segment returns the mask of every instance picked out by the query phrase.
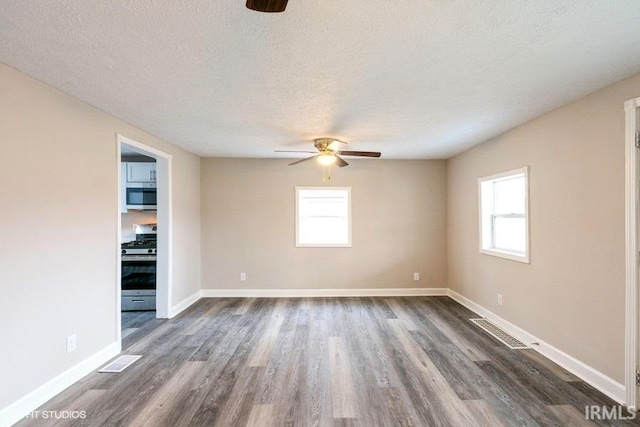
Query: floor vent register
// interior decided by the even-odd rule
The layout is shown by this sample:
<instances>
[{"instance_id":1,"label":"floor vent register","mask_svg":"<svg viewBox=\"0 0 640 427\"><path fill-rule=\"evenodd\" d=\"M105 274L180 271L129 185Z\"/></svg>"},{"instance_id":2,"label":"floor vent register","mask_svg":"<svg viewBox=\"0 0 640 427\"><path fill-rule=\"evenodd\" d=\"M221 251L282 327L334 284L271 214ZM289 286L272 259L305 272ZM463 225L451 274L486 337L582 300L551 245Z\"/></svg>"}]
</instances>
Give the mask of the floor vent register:
<instances>
[{"instance_id":1,"label":"floor vent register","mask_svg":"<svg viewBox=\"0 0 640 427\"><path fill-rule=\"evenodd\" d=\"M123 355L114 360L107 365L102 368L97 372L110 373L117 373L121 372L127 368L136 361L142 357L141 355Z\"/></svg>"},{"instance_id":2,"label":"floor vent register","mask_svg":"<svg viewBox=\"0 0 640 427\"><path fill-rule=\"evenodd\" d=\"M469 319L478 326L511 349L526 349L530 348L530 347L506 332L499 327L488 320L484 318Z\"/></svg>"}]
</instances>

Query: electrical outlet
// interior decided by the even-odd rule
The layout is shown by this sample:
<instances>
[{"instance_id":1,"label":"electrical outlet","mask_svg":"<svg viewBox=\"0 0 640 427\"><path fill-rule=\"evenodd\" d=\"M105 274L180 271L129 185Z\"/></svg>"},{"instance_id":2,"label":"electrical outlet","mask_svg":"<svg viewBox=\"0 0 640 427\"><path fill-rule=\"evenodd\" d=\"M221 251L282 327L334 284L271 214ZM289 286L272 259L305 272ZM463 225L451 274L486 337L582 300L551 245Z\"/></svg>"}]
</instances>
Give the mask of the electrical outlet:
<instances>
[{"instance_id":1,"label":"electrical outlet","mask_svg":"<svg viewBox=\"0 0 640 427\"><path fill-rule=\"evenodd\" d=\"M413 280L415 281L419 281L420 279L418 271L417 273L416 271L413 275Z\"/></svg>"},{"instance_id":2,"label":"electrical outlet","mask_svg":"<svg viewBox=\"0 0 640 427\"><path fill-rule=\"evenodd\" d=\"M67 337L66 341L67 349L67 353L73 352L77 347L77 336L78 335L74 334L72 335Z\"/></svg>"},{"instance_id":3,"label":"electrical outlet","mask_svg":"<svg viewBox=\"0 0 640 427\"><path fill-rule=\"evenodd\" d=\"M502 294L498 294L498 303L501 307L503 304L503 298Z\"/></svg>"},{"instance_id":4,"label":"electrical outlet","mask_svg":"<svg viewBox=\"0 0 640 427\"><path fill-rule=\"evenodd\" d=\"M246 273L242 272L240 274L240 281L245 281L247 280L247 276Z\"/></svg>"}]
</instances>

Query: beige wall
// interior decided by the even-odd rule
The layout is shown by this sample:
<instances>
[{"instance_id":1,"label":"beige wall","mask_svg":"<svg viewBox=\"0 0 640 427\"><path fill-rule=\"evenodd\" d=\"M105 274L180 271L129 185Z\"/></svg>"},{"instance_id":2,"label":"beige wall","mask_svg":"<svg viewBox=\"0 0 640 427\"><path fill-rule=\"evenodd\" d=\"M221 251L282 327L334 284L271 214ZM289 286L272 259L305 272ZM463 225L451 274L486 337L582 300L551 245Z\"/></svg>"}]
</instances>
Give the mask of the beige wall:
<instances>
[{"instance_id":1,"label":"beige wall","mask_svg":"<svg viewBox=\"0 0 640 427\"><path fill-rule=\"evenodd\" d=\"M239 159L202 159L202 226L203 236L202 281L204 289L224 289L247 288L273 289L446 287L446 162L440 161L350 160L351 166L342 169L334 168L331 181L323 185L321 168L315 161L287 167L291 160ZM352 248L295 248L294 186L352 186ZM247 282L239 282L239 272L247 272ZM413 282L413 272L420 272L420 282Z\"/></svg>"},{"instance_id":2,"label":"beige wall","mask_svg":"<svg viewBox=\"0 0 640 427\"><path fill-rule=\"evenodd\" d=\"M163 149L173 154L172 208L172 245L173 267L171 271L172 277L172 292L171 299L173 307L201 290L201 226L200 215L201 211L200 200L200 157L191 154L177 148Z\"/></svg>"},{"instance_id":3,"label":"beige wall","mask_svg":"<svg viewBox=\"0 0 640 427\"><path fill-rule=\"evenodd\" d=\"M625 240L624 211L625 166L624 161L624 101L640 95L640 74L563 107L453 158L448 162L448 260L449 284L451 288L533 334L618 381L623 383L624 363ZM477 178L527 165L530 166L530 223L531 265L480 254L478 250L478 209ZM497 305L497 293L504 296L504 306Z\"/></svg>"},{"instance_id":4,"label":"beige wall","mask_svg":"<svg viewBox=\"0 0 640 427\"><path fill-rule=\"evenodd\" d=\"M116 256L119 246L117 219L119 214L117 195L118 181L115 133L119 133L173 155L173 213L174 217L173 250L175 261L173 272L173 304L177 303L200 289L199 171L200 161L198 157L179 149L4 65L0 65L0 249L0 334L3 344L0 360L0 409L116 341ZM66 354L66 337L74 333L78 336L78 349L70 354Z\"/></svg>"}]
</instances>

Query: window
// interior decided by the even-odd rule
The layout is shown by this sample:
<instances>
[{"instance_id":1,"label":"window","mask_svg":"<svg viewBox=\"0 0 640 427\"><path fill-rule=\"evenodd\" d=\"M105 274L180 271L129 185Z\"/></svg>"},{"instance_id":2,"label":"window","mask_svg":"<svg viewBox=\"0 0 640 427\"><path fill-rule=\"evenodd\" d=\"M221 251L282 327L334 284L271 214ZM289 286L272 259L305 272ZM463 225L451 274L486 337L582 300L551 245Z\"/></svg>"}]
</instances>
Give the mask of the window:
<instances>
[{"instance_id":1,"label":"window","mask_svg":"<svg viewBox=\"0 0 640 427\"><path fill-rule=\"evenodd\" d=\"M528 167L526 167L479 179L480 219L480 252L521 262L529 263L528 208Z\"/></svg>"},{"instance_id":2,"label":"window","mask_svg":"<svg viewBox=\"0 0 640 427\"><path fill-rule=\"evenodd\" d=\"M346 187L333 188L327 187L296 187L296 247L351 247L350 188Z\"/></svg>"}]
</instances>

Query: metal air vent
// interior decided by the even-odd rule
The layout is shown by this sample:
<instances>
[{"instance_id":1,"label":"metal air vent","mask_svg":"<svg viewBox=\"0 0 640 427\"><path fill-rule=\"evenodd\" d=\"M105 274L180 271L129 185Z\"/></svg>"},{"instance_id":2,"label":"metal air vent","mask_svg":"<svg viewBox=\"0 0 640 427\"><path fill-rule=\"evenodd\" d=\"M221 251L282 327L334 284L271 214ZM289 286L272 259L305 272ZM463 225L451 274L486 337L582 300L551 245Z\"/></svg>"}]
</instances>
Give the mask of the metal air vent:
<instances>
[{"instance_id":1,"label":"metal air vent","mask_svg":"<svg viewBox=\"0 0 640 427\"><path fill-rule=\"evenodd\" d=\"M526 349L531 348L519 340L509 334L497 326L487 319L483 318L469 319L478 326L511 349Z\"/></svg>"}]
</instances>

